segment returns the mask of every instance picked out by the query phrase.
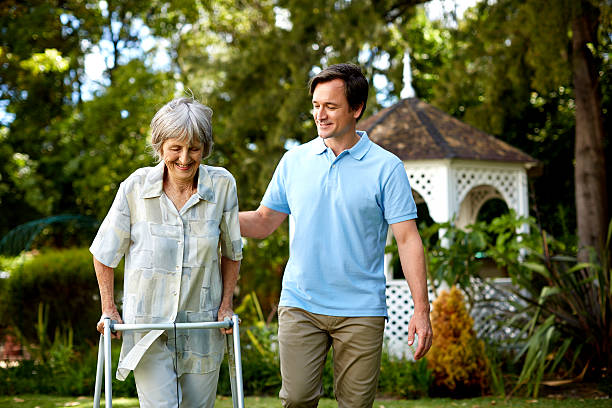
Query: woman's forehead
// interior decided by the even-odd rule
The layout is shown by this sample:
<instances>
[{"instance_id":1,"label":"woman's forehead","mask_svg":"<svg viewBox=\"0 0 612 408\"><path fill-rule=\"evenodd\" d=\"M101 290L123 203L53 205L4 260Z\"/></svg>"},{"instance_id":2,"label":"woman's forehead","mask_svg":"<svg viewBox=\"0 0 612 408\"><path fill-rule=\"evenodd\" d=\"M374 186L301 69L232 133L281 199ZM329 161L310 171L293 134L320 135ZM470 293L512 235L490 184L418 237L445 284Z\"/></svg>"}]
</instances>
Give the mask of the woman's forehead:
<instances>
[{"instance_id":1,"label":"woman's forehead","mask_svg":"<svg viewBox=\"0 0 612 408\"><path fill-rule=\"evenodd\" d=\"M190 137L185 135L181 137L176 137L167 139L164 143L164 145L169 146L178 146L185 147L183 146L192 147L197 147L201 146L200 141L195 137Z\"/></svg>"}]
</instances>

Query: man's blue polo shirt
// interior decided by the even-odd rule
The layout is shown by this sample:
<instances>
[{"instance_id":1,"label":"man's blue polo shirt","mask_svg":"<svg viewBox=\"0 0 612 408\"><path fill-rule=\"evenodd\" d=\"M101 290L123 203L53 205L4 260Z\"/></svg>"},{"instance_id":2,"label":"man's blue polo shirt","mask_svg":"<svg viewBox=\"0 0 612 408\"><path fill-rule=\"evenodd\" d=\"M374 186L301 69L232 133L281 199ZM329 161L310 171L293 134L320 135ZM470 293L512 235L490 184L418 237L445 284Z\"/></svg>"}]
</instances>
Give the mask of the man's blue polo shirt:
<instances>
[{"instance_id":1,"label":"man's blue polo shirt","mask_svg":"<svg viewBox=\"0 0 612 408\"><path fill-rule=\"evenodd\" d=\"M293 236L290 245L290 257L284 273L280 305L298 307L313 313L335 316L387 316L385 296L384 253L388 225L416 218L416 207L405 170L399 158L370 141L365 132L357 132L361 138L351 149L344 151L336 157L320 137L286 152L279 164L263 198L261 204L273 210L289 214L294 217Z\"/></svg>"}]
</instances>

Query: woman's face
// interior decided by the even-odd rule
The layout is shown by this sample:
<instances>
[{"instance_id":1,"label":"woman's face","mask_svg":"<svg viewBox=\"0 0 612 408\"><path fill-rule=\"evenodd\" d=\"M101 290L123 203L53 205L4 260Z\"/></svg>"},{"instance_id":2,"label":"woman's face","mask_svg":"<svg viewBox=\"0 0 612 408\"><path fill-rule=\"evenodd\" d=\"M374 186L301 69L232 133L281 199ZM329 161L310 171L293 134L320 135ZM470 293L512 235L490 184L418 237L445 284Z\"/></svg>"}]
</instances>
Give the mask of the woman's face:
<instances>
[{"instance_id":1,"label":"woman's face","mask_svg":"<svg viewBox=\"0 0 612 408\"><path fill-rule=\"evenodd\" d=\"M162 158L165 163L169 176L173 181L180 182L184 182L193 181L201 161L203 152L202 147L199 141L195 140L190 144L186 141L181 141L175 138L171 138L164 142L161 149Z\"/></svg>"}]
</instances>

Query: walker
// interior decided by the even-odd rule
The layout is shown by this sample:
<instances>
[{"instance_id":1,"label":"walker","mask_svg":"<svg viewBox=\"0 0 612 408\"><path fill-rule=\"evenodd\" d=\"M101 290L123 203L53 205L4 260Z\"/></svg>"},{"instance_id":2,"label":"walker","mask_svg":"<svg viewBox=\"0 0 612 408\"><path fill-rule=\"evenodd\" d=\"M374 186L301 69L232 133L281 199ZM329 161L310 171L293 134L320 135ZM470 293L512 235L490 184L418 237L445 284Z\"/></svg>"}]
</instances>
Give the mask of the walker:
<instances>
[{"instance_id":1,"label":"walker","mask_svg":"<svg viewBox=\"0 0 612 408\"><path fill-rule=\"evenodd\" d=\"M208 329L233 328L233 335L226 335L232 398L234 408L244 408L244 401L240 344L238 315L234 314L231 320L227 318L222 322L163 323L151 324L117 324L109 318L104 318L104 334L100 336L93 407L99 408L100 404L103 370L104 372L105 394L106 408L112 408L112 381L111 348L111 332L120 331L148 330L197 329ZM231 351L233 345L234 353L233 357ZM234 338L230 342L230 336Z\"/></svg>"}]
</instances>

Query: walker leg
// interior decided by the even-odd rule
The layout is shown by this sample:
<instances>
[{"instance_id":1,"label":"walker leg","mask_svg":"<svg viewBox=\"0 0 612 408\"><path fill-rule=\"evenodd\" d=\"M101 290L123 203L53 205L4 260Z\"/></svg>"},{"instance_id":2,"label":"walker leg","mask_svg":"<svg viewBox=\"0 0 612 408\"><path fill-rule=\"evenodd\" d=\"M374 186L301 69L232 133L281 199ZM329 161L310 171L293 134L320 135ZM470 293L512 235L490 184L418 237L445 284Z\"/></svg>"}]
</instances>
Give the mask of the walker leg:
<instances>
[{"instance_id":1,"label":"walker leg","mask_svg":"<svg viewBox=\"0 0 612 408\"><path fill-rule=\"evenodd\" d=\"M243 376L242 375L241 353L240 346L239 323L238 315L234 314L232 318L233 324L233 341L235 362L236 376L236 385L238 408L244 408Z\"/></svg>"},{"instance_id":2,"label":"walker leg","mask_svg":"<svg viewBox=\"0 0 612 408\"><path fill-rule=\"evenodd\" d=\"M230 380L231 391L232 399L232 404L233 408L238 408L238 398L236 386L236 380L235 359L232 335L227 335L225 336L228 353L228 364Z\"/></svg>"},{"instance_id":3,"label":"walker leg","mask_svg":"<svg viewBox=\"0 0 612 408\"><path fill-rule=\"evenodd\" d=\"M105 370L105 394L106 408L112 408L112 367L111 344L111 322L110 318L104 318L104 356L105 362L104 366Z\"/></svg>"},{"instance_id":4,"label":"walker leg","mask_svg":"<svg viewBox=\"0 0 612 408\"><path fill-rule=\"evenodd\" d=\"M100 408L100 400L101 396L102 380L104 364L104 344L103 335L101 334L100 336L98 353L96 374L95 387L94 399L93 404L93 408Z\"/></svg>"}]
</instances>

